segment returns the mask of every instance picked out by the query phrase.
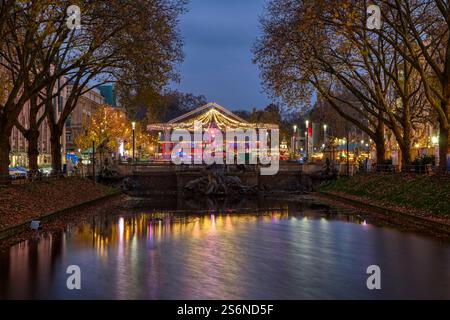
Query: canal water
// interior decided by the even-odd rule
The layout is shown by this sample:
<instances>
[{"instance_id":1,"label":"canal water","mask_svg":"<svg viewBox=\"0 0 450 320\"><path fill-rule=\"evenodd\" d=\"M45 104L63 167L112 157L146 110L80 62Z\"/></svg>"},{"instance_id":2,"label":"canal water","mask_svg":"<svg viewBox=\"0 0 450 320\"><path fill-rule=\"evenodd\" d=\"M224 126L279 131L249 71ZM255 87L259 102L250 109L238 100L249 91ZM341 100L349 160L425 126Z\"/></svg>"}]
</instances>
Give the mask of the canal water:
<instances>
[{"instance_id":1,"label":"canal water","mask_svg":"<svg viewBox=\"0 0 450 320\"><path fill-rule=\"evenodd\" d=\"M450 243L381 225L365 217L336 211L324 205L308 202L269 201L265 203L244 203L234 207L229 204L197 204L198 208L181 210L169 200L161 206L150 200L124 203L89 213L88 217L63 220L61 229L39 231L4 249L0 254L0 298L23 299L205 299L363 299L450 298ZM367 289L367 268L372 265L379 265L381 273L381 290ZM80 290L68 290L67 285L67 267L77 265L81 270Z\"/></svg>"}]
</instances>

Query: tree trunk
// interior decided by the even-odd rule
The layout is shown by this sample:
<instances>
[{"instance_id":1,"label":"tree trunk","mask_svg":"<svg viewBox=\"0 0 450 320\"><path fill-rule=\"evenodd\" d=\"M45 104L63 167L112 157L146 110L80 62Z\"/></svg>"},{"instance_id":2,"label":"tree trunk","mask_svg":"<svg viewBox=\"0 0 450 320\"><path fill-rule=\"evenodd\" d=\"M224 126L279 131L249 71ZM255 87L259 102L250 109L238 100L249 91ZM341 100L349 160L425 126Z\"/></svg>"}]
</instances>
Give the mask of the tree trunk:
<instances>
[{"instance_id":1,"label":"tree trunk","mask_svg":"<svg viewBox=\"0 0 450 320\"><path fill-rule=\"evenodd\" d=\"M62 173L61 149L61 144L60 139L61 135L56 133L57 132L53 131L51 133L51 150L52 166L52 170L54 174L58 174L58 175Z\"/></svg>"},{"instance_id":2,"label":"tree trunk","mask_svg":"<svg viewBox=\"0 0 450 320\"><path fill-rule=\"evenodd\" d=\"M386 150L385 146L384 139L380 141L375 141L376 146L376 150L377 164L380 165L384 164L385 160L385 156Z\"/></svg>"},{"instance_id":3,"label":"tree trunk","mask_svg":"<svg viewBox=\"0 0 450 320\"><path fill-rule=\"evenodd\" d=\"M405 122L403 126L403 132L402 143L399 143L400 148L402 153L402 167L404 167L411 164L412 159L411 158L411 144L412 146L411 137L411 123L410 118L407 123Z\"/></svg>"},{"instance_id":4,"label":"tree trunk","mask_svg":"<svg viewBox=\"0 0 450 320\"><path fill-rule=\"evenodd\" d=\"M34 129L30 129L27 134L27 138L28 146L27 152L30 172L36 172L38 169L38 161L39 151L38 146L39 134L39 130Z\"/></svg>"},{"instance_id":5,"label":"tree trunk","mask_svg":"<svg viewBox=\"0 0 450 320\"><path fill-rule=\"evenodd\" d=\"M377 159L376 164L380 165L384 164L386 151L384 135L384 125L382 121L383 120L379 120L378 125L376 129L376 135L374 140L376 147L376 155Z\"/></svg>"},{"instance_id":6,"label":"tree trunk","mask_svg":"<svg viewBox=\"0 0 450 320\"><path fill-rule=\"evenodd\" d=\"M401 149L402 155L402 167L404 167L411 164L411 136L412 128L410 99L403 99L403 119L402 123L403 131L403 135L396 140L402 140L402 143L398 143Z\"/></svg>"},{"instance_id":7,"label":"tree trunk","mask_svg":"<svg viewBox=\"0 0 450 320\"><path fill-rule=\"evenodd\" d=\"M10 164L9 156L11 148L9 138L9 134L2 132L0 132L0 179L3 178L7 177L9 174L9 162Z\"/></svg>"},{"instance_id":8,"label":"tree trunk","mask_svg":"<svg viewBox=\"0 0 450 320\"><path fill-rule=\"evenodd\" d=\"M449 147L450 137L449 139L450 130L444 128L444 127L441 123L440 127L439 142L439 170L444 173L447 169L447 154L450 153L450 145Z\"/></svg>"},{"instance_id":9,"label":"tree trunk","mask_svg":"<svg viewBox=\"0 0 450 320\"><path fill-rule=\"evenodd\" d=\"M401 151L401 157L402 169L411 164L411 146L408 140L409 139L405 139L404 143L400 144L399 142L399 146Z\"/></svg>"}]
</instances>

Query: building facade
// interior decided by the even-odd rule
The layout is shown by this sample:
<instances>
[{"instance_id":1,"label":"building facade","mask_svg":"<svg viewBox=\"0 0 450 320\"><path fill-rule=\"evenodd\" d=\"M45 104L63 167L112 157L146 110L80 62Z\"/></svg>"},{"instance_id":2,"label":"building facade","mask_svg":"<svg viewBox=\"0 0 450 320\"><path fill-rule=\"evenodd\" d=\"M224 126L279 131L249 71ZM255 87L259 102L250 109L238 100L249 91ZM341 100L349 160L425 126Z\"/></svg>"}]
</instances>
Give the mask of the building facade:
<instances>
[{"instance_id":1,"label":"building facade","mask_svg":"<svg viewBox=\"0 0 450 320\"><path fill-rule=\"evenodd\" d=\"M81 96L78 100L77 104L75 108L72 112L66 123L66 134L65 132L66 148L67 152L77 152L76 140L79 135L83 134L83 132L87 127L90 122L92 115L98 110L101 105L105 104L105 99L98 89L92 89ZM70 85L69 88L70 91Z\"/></svg>"},{"instance_id":2,"label":"building facade","mask_svg":"<svg viewBox=\"0 0 450 320\"><path fill-rule=\"evenodd\" d=\"M28 147L28 143L26 139L18 128L14 127L11 132L10 141L11 148L10 155L10 166L21 166L28 167L28 158L27 153ZM39 131L38 148L39 152L38 161L38 166L49 166L51 163L51 153L50 130L46 119L44 119L39 126ZM67 87L64 87L61 91L59 96L54 98L52 102L53 111L56 115L56 119L59 119L65 102L67 98ZM25 128L29 128L30 118L30 105L28 101L19 115L18 120L21 125ZM65 133L66 129L64 127L62 138L61 136L62 154L64 155L66 151L65 148L66 144L65 137ZM37 116L37 120L41 117L44 111L42 107ZM60 80L65 82L65 79Z\"/></svg>"},{"instance_id":3,"label":"building facade","mask_svg":"<svg viewBox=\"0 0 450 320\"><path fill-rule=\"evenodd\" d=\"M83 132L85 126L89 123L91 116L101 105L105 103L105 100L98 90L94 89L87 92L80 97L74 110L69 117L66 122L61 139L63 163L65 163L66 153L76 151L75 139L78 135ZM28 144L26 139L18 128L14 126L10 138L11 149L10 156L10 166L28 166L28 158L27 154ZM39 128L39 139L38 148L39 152L38 161L38 166L45 167L51 165L51 153L50 130L47 121L43 120ZM59 97L53 99L53 110L56 114L56 118L59 118L71 89L70 84L62 89ZM20 114L18 120L21 125L26 128L29 126L29 114L30 106L27 102ZM42 109L38 115L38 119L44 111Z\"/></svg>"}]
</instances>

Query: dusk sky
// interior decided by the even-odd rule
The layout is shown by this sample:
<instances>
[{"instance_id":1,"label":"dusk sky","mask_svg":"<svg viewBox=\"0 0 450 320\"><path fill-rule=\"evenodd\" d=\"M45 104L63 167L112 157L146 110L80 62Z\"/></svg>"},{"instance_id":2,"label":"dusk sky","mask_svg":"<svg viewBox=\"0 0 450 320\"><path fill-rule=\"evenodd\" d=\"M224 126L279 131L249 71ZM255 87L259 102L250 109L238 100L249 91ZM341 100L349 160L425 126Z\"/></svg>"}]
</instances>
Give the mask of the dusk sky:
<instances>
[{"instance_id":1,"label":"dusk sky","mask_svg":"<svg viewBox=\"0 0 450 320\"><path fill-rule=\"evenodd\" d=\"M188 5L189 11L182 17L180 26L184 40L184 46L185 60L179 68L181 76L181 82L173 86L180 91L199 95L204 94L209 101L214 101L232 110L241 109L262 108L271 103L266 94L262 92L258 69L251 61L252 57L251 48L259 32L258 16L262 14L266 0L190 0Z\"/></svg>"}]
</instances>

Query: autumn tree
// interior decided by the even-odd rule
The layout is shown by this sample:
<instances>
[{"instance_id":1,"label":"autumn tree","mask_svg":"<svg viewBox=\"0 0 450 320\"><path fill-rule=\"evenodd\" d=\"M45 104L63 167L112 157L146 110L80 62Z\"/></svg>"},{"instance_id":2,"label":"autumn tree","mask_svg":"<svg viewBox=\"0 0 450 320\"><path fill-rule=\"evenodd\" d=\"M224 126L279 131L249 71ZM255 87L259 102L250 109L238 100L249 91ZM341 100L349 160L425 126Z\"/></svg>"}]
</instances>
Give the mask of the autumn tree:
<instances>
[{"instance_id":1,"label":"autumn tree","mask_svg":"<svg viewBox=\"0 0 450 320\"><path fill-rule=\"evenodd\" d=\"M264 34L258 41L255 47L255 61L259 64L266 87L277 96L281 96L288 103L297 104L311 98L316 93L326 100L337 111L339 115L370 136L376 144L378 162L384 158L385 150L384 130L386 126L393 131L405 156L405 164L410 163L411 107L424 102L421 96L421 83L405 62L397 53L392 44L366 28L366 16L367 3L363 1L342 1L338 3L326 1L295 1L275 0L270 3L267 16L262 19ZM396 103L399 96L402 104ZM424 108L422 103L417 109Z\"/></svg>"},{"instance_id":2,"label":"autumn tree","mask_svg":"<svg viewBox=\"0 0 450 320\"><path fill-rule=\"evenodd\" d=\"M52 80L45 76L51 67L56 47L60 47L59 38L54 38L50 42L48 36L54 32L55 25L53 23L56 19L61 19L57 13L51 10L54 1L45 1L47 0L29 2L8 0L1 2L0 12L1 16L0 23L0 72L2 76L2 83L0 105L0 176L8 175L9 153L11 148L9 140L13 127L17 124L17 119L26 102L39 93ZM41 64L37 62L39 49L46 46L48 54L42 56ZM62 74L53 73L54 78Z\"/></svg>"},{"instance_id":3,"label":"autumn tree","mask_svg":"<svg viewBox=\"0 0 450 320\"><path fill-rule=\"evenodd\" d=\"M350 122L346 120L338 114L336 110L330 104L327 99L319 97L309 114L308 119L313 122L325 124L327 125L327 135L334 138L339 138L346 137L349 131L354 132L360 130ZM342 105L338 107L343 110L346 114L350 113L355 119L358 115L345 105Z\"/></svg>"},{"instance_id":4,"label":"autumn tree","mask_svg":"<svg viewBox=\"0 0 450 320\"><path fill-rule=\"evenodd\" d=\"M123 109L114 108L107 105L103 105L93 115L87 125L86 131L77 137L75 142L78 148L84 150L92 148L93 142L101 152L117 152L119 147L120 143L124 143L125 150L131 153L133 137L132 122L126 115ZM150 154L150 147L155 147L157 142L155 137L147 133L145 127L139 121L135 125L135 144L136 150L141 150L141 153Z\"/></svg>"},{"instance_id":5,"label":"autumn tree","mask_svg":"<svg viewBox=\"0 0 450 320\"><path fill-rule=\"evenodd\" d=\"M89 2L88 10L82 6L84 16L82 32L69 43L74 43L71 53L77 55L84 52L90 52L89 57L85 57L79 67L68 73L70 88L69 96L62 107L61 113L57 116L53 113L48 113L48 124L50 128L52 147L52 167L55 172L61 171L61 153L60 140L66 120L75 107L80 96L94 87L109 82L114 82L124 86L128 85L131 91L138 84L146 83L146 87L155 92L159 91L171 80L175 78L174 65L182 59L181 42L177 29L178 15L184 11L184 1L178 0L129 0L125 1L100 1ZM65 67L67 56L59 57L56 68ZM48 91L47 96L52 94Z\"/></svg>"},{"instance_id":6,"label":"autumn tree","mask_svg":"<svg viewBox=\"0 0 450 320\"><path fill-rule=\"evenodd\" d=\"M131 83L132 80L138 79L156 90L160 90L169 80L174 78L173 65L181 60L181 43L177 28L178 16L183 10L184 1L180 0L97 1L80 0L76 1L37 1L32 3L15 1L13 6L8 7L7 19L5 24L10 32L3 32L9 36L8 41L2 42L2 63L8 71L11 82L7 97L0 109L0 175L6 174L9 161L9 135L15 124L29 141L29 155L36 154L36 143L39 132L38 125L46 118L51 133L52 167L55 172L61 172L61 138L66 120L75 107L80 96L96 86L109 82ZM79 5L82 13L82 29L70 29L67 25L67 9L69 5ZM31 126L26 128L17 121L17 117L28 100L35 106L30 109ZM68 98L62 105L57 98L58 104L53 103L54 98L59 96L62 90L68 90ZM5 7L1 6L2 15ZM33 167L35 162L32 156Z\"/></svg>"},{"instance_id":7,"label":"autumn tree","mask_svg":"<svg viewBox=\"0 0 450 320\"><path fill-rule=\"evenodd\" d=\"M93 142L96 146L101 146L113 152L118 149L120 141L125 139L130 136L130 132L132 131L131 123L127 118L122 110L111 107L107 105L103 105L93 114L90 121L87 125L86 131L77 137L75 142L78 148L85 150L92 147Z\"/></svg>"},{"instance_id":8,"label":"autumn tree","mask_svg":"<svg viewBox=\"0 0 450 320\"><path fill-rule=\"evenodd\" d=\"M174 90L172 91L166 91L153 100L148 102L147 119L148 123L164 122L169 121L203 105L207 104L207 100L205 96L201 95L195 95L191 93L184 93Z\"/></svg>"},{"instance_id":9,"label":"autumn tree","mask_svg":"<svg viewBox=\"0 0 450 320\"><path fill-rule=\"evenodd\" d=\"M448 1L436 0L383 0L378 2L381 8L383 27L379 30L374 30L378 36L390 44L395 50L417 73L422 83L425 97L437 116L439 123L439 165L442 170L446 170L447 163L446 158L450 150L449 138L450 126L450 29L450 8Z\"/></svg>"},{"instance_id":10,"label":"autumn tree","mask_svg":"<svg viewBox=\"0 0 450 320\"><path fill-rule=\"evenodd\" d=\"M336 25L332 23L335 15L339 14L339 9L347 10L347 7L325 1L302 1L274 0L269 3L267 13L261 20L263 35L257 42L254 49L255 62L259 65L265 87L275 96L281 97L285 102L291 105L308 105L315 93L326 99L340 115L368 134L377 143L377 160L384 159L385 150L384 141L384 114L378 107L378 96L371 95L372 88L369 84L368 71L361 67L364 63L358 49ZM354 111L358 116L344 112L340 105L345 105ZM357 99L357 104L352 100L341 99L346 95L351 95ZM336 5L338 9L332 8Z\"/></svg>"}]
</instances>

